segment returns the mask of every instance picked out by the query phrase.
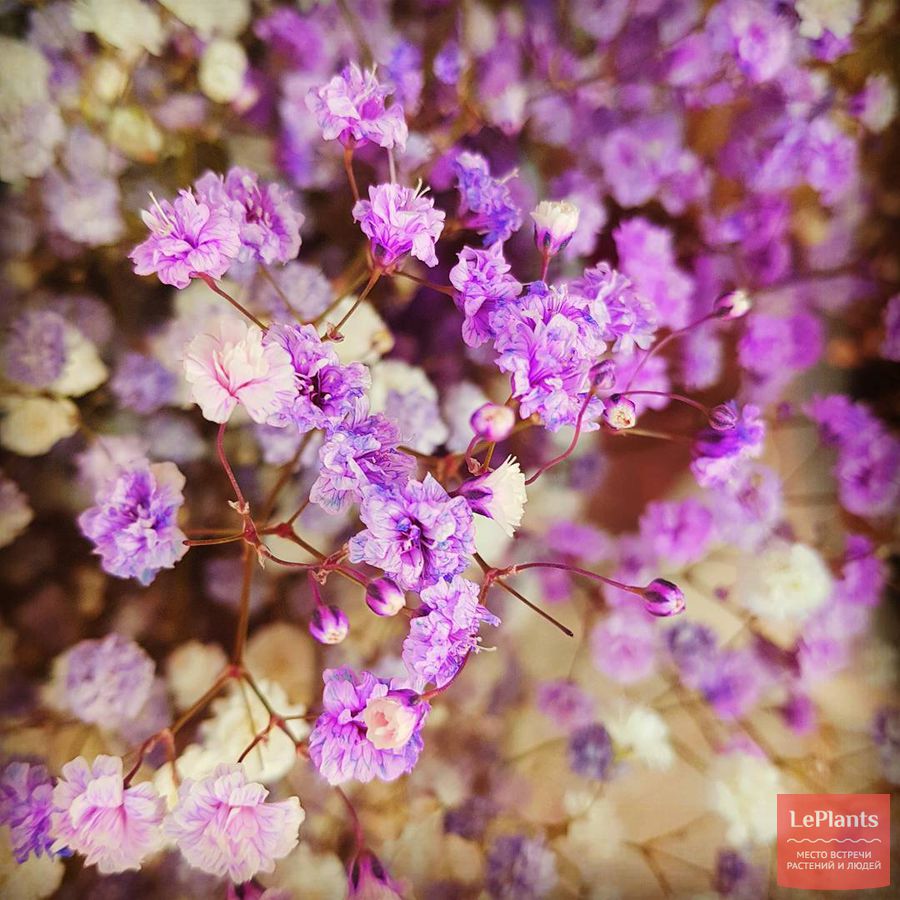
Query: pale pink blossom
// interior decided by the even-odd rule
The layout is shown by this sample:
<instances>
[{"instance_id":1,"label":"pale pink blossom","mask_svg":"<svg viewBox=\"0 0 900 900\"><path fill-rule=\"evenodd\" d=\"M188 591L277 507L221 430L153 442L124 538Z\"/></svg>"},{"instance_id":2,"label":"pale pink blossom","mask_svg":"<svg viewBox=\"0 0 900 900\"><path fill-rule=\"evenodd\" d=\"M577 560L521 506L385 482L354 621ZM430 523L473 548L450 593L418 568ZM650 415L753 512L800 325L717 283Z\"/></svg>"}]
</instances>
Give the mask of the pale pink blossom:
<instances>
[{"instance_id":1,"label":"pale pink blossom","mask_svg":"<svg viewBox=\"0 0 900 900\"><path fill-rule=\"evenodd\" d=\"M295 393L294 371L289 354L275 342L264 343L262 330L235 319L222 319L216 333L198 335L186 346L184 362L186 380L191 384L193 397L207 420L222 423L228 420L238 402L244 406L249 416L257 423L265 423L281 406L290 401Z\"/></svg>"}]
</instances>

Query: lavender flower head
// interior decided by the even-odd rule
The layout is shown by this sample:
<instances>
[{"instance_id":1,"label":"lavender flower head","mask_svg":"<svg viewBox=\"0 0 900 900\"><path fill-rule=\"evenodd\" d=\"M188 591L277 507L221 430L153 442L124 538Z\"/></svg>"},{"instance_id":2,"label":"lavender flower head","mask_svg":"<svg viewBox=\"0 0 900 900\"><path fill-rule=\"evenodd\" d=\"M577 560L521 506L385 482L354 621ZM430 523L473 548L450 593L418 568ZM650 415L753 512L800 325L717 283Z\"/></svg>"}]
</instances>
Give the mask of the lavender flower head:
<instances>
[{"instance_id":1,"label":"lavender flower head","mask_svg":"<svg viewBox=\"0 0 900 900\"><path fill-rule=\"evenodd\" d=\"M356 63L352 63L321 87L310 89L306 99L307 107L314 114L326 140L338 140L346 147L352 148L358 144L369 142L388 149L395 147L402 151L409 135L402 108L396 103L386 107L385 100L392 90L378 81L373 71L363 71Z\"/></svg>"},{"instance_id":2,"label":"lavender flower head","mask_svg":"<svg viewBox=\"0 0 900 900\"><path fill-rule=\"evenodd\" d=\"M232 167L224 178L209 171L194 184L198 198L213 208L230 209L238 224L241 244L240 257L255 258L266 264L286 263L296 257L301 244L300 229L305 217L293 207L293 196L276 183L260 184L257 174L240 167Z\"/></svg>"},{"instance_id":3,"label":"lavender flower head","mask_svg":"<svg viewBox=\"0 0 900 900\"><path fill-rule=\"evenodd\" d=\"M737 421L735 428L723 432L710 428L703 431L698 435L694 448L695 457L691 467L699 484L706 487L727 484L739 476L746 461L757 457L761 454L766 432L765 424L760 418L760 408L747 403L740 411L736 407Z\"/></svg>"},{"instance_id":4,"label":"lavender flower head","mask_svg":"<svg viewBox=\"0 0 900 900\"><path fill-rule=\"evenodd\" d=\"M142 211L142 218L152 234L132 250L130 257L134 263L134 271L139 275L157 274L161 282L180 288L186 287L192 278L206 276L216 279L223 276L240 251L241 243L239 225L235 219L231 205L208 205L189 191L182 191L173 202L167 200L155 201L153 209Z\"/></svg>"},{"instance_id":5,"label":"lavender flower head","mask_svg":"<svg viewBox=\"0 0 900 900\"><path fill-rule=\"evenodd\" d=\"M166 805L149 782L130 787L124 785L122 759L101 754L89 765L82 756L63 766L62 776L53 791L52 833L56 839L52 849L55 853L68 848L84 856L87 865L96 865L100 874L111 874L139 868L144 859L163 845L161 825Z\"/></svg>"},{"instance_id":6,"label":"lavender flower head","mask_svg":"<svg viewBox=\"0 0 900 900\"><path fill-rule=\"evenodd\" d=\"M49 310L26 310L16 317L11 324L4 348L4 368L7 376L17 382L39 388L49 387L62 374L67 358L66 321L60 314Z\"/></svg>"},{"instance_id":7,"label":"lavender flower head","mask_svg":"<svg viewBox=\"0 0 900 900\"><path fill-rule=\"evenodd\" d=\"M568 753L569 765L576 774L597 780L605 779L613 762L614 750L611 738L606 728L601 723L593 723L577 729L570 737L568 744Z\"/></svg>"},{"instance_id":8,"label":"lavender flower head","mask_svg":"<svg viewBox=\"0 0 900 900\"><path fill-rule=\"evenodd\" d=\"M316 722L309 739L310 758L322 776L333 786L350 780L367 782L375 778L390 782L412 770L424 745L419 732L430 710L428 702L417 701L410 691L392 689L390 683L367 672L357 673L346 667L338 669L329 669L324 672L323 712Z\"/></svg>"},{"instance_id":9,"label":"lavender flower head","mask_svg":"<svg viewBox=\"0 0 900 900\"><path fill-rule=\"evenodd\" d=\"M8 826L11 848L18 863L22 863L32 854L39 856L49 854L53 839L50 833L50 819L52 808L53 781L45 766L16 761L8 764L0 775L0 825Z\"/></svg>"},{"instance_id":10,"label":"lavender flower head","mask_svg":"<svg viewBox=\"0 0 900 900\"><path fill-rule=\"evenodd\" d=\"M298 845L298 830L306 815L297 797L267 804L268 790L261 784L249 782L241 765L219 764L211 775L200 780L185 779L179 789L177 804L165 821L163 829L191 866L214 876L230 878L234 883L242 884L261 872L273 872L276 861L287 856Z\"/></svg>"},{"instance_id":11,"label":"lavender flower head","mask_svg":"<svg viewBox=\"0 0 900 900\"><path fill-rule=\"evenodd\" d=\"M100 640L84 640L68 650L62 658L62 698L67 708L82 721L99 725L104 728L116 728L138 716L150 695L155 671L153 660L134 642L113 632Z\"/></svg>"},{"instance_id":12,"label":"lavender flower head","mask_svg":"<svg viewBox=\"0 0 900 900\"><path fill-rule=\"evenodd\" d=\"M510 274L510 266L504 258L502 244L497 242L484 251L466 247L459 253L458 262L450 271L449 277L451 283L458 293L454 299L465 317L462 329L463 339L468 346L477 347L494 337L494 332L491 326L491 317L498 307L518 296L523 286Z\"/></svg>"},{"instance_id":13,"label":"lavender flower head","mask_svg":"<svg viewBox=\"0 0 900 900\"><path fill-rule=\"evenodd\" d=\"M384 268L389 269L396 265L404 255L411 254L432 268L438 263L434 247L442 231L445 217L444 211L435 209L433 200L421 191L391 183L386 183L369 187L369 199L358 201L352 211L353 217L360 225L362 231L370 240L373 254L377 263Z\"/></svg>"},{"instance_id":14,"label":"lavender flower head","mask_svg":"<svg viewBox=\"0 0 900 900\"><path fill-rule=\"evenodd\" d=\"M423 482L411 480L401 487L391 490L375 487L368 489L361 507L360 517L367 528L352 538L349 543L350 561L365 562L381 569L405 589L415 589L458 574L467 566L469 556L474 550L474 527L473 516L465 497L450 498L442 486L429 474Z\"/></svg>"},{"instance_id":15,"label":"lavender flower head","mask_svg":"<svg viewBox=\"0 0 900 900\"><path fill-rule=\"evenodd\" d=\"M374 485L386 488L403 484L415 470L415 458L398 450L400 436L394 423L382 414L369 415L366 401L359 401L351 415L328 435L318 451L319 474L310 491L310 499L329 513L341 513L355 502L361 502L368 487Z\"/></svg>"},{"instance_id":16,"label":"lavender flower head","mask_svg":"<svg viewBox=\"0 0 900 900\"><path fill-rule=\"evenodd\" d=\"M423 605L421 614L412 619L409 634L403 644L403 660L410 673L441 688L454 677L470 652L476 652L479 648L478 630L482 622L497 626L501 621L479 603L479 585L460 577L454 577L450 582L442 580L420 592Z\"/></svg>"},{"instance_id":17,"label":"lavender flower head","mask_svg":"<svg viewBox=\"0 0 900 900\"><path fill-rule=\"evenodd\" d=\"M368 369L361 363L341 365L331 345L322 341L312 325L276 325L269 327L264 338L264 347L278 347L285 351L293 366L295 391L292 395L283 395L280 407L269 419L270 424L285 425L292 423L303 433L316 429L332 429L354 411L357 401L361 399L371 383Z\"/></svg>"},{"instance_id":18,"label":"lavender flower head","mask_svg":"<svg viewBox=\"0 0 900 900\"><path fill-rule=\"evenodd\" d=\"M530 839L520 835L505 835L495 840L487 856L485 879L487 889L493 900L538 900L551 894L558 881L555 856L540 839Z\"/></svg>"},{"instance_id":19,"label":"lavender flower head","mask_svg":"<svg viewBox=\"0 0 900 900\"><path fill-rule=\"evenodd\" d=\"M94 545L94 552L100 556L103 570L120 578L134 578L144 585L150 584L161 569L173 567L186 553L185 536L177 524L178 512L184 500L181 492L185 482L184 476L173 463L150 464L145 460L120 471L115 479L101 485L95 497L95 505L79 515L78 524L82 532Z\"/></svg>"},{"instance_id":20,"label":"lavender flower head","mask_svg":"<svg viewBox=\"0 0 900 900\"><path fill-rule=\"evenodd\" d=\"M174 373L163 365L154 357L134 352L128 352L122 357L110 382L110 386L122 406L132 409L139 414L146 415L154 413L174 399L177 383Z\"/></svg>"},{"instance_id":21,"label":"lavender flower head","mask_svg":"<svg viewBox=\"0 0 900 900\"><path fill-rule=\"evenodd\" d=\"M462 152L454 159L453 168L457 176L460 199L459 213L466 226L484 235L485 247L504 242L521 227L522 213L513 200L505 179L491 177L487 161L478 153Z\"/></svg>"}]
</instances>

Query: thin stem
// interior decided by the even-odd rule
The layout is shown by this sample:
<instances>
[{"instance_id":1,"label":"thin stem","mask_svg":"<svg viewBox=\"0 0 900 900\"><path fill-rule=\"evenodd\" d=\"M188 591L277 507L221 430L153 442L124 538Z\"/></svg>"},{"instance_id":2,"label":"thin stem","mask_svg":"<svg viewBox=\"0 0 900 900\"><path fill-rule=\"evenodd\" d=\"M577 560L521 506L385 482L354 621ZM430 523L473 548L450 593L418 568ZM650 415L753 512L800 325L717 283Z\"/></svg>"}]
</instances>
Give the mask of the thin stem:
<instances>
[{"instance_id":1,"label":"thin stem","mask_svg":"<svg viewBox=\"0 0 900 900\"><path fill-rule=\"evenodd\" d=\"M259 271L283 302L294 318L298 323L303 324L302 319L294 308L286 294L277 282L268 268L264 263L260 263Z\"/></svg>"},{"instance_id":2,"label":"thin stem","mask_svg":"<svg viewBox=\"0 0 900 900\"><path fill-rule=\"evenodd\" d=\"M186 539L183 543L188 546L207 546L225 544L242 540L244 537L244 532L233 534L224 537L207 539Z\"/></svg>"},{"instance_id":3,"label":"thin stem","mask_svg":"<svg viewBox=\"0 0 900 900\"><path fill-rule=\"evenodd\" d=\"M242 577L242 583L239 607L239 616L232 658L234 664L239 666L242 662L248 632L250 609L250 597L254 564L253 559L253 550L249 544L245 544Z\"/></svg>"},{"instance_id":4,"label":"thin stem","mask_svg":"<svg viewBox=\"0 0 900 900\"><path fill-rule=\"evenodd\" d=\"M648 390L629 390L622 392L616 392L619 397L639 395L664 397L674 401L680 402L693 408L701 412L705 417L709 418L710 411L706 406L699 402L683 395L667 392Z\"/></svg>"},{"instance_id":5,"label":"thin stem","mask_svg":"<svg viewBox=\"0 0 900 900\"><path fill-rule=\"evenodd\" d=\"M529 563L518 564L510 568L509 574L516 574L527 569L538 568L551 568L571 572L639 596L643 596L643 588L633 585L628 585L610 578L579 567L559 563L545 562L533 562Z\"/></svg>"},{"instance_id":6,"label":"thin stem","mask_svg":"<svg viewBox=\"0 0 900 900\"><path fill-rule=\"evenodd\" d=\"M636 428L631 428L609 432L615 436L628 436L626 435L652 438L664 440L677 443L689 444L693 443L692 439L688 437L680 435L674 435L651 430Z\"/></svg>"},{"instance_id":7,"label":"thin stem","mask_svg":"<svg viewBox=\"0 0 900 900\"><path fill-rule=\"evenodd\" d=\"M542 266L540 280L545 282L548 272L551 256L547 250L542 250Z\"/></svg>"},{"instance_id":8,"label":"thin stem","mask_svg":"<svg viewBox=\"0 0 900 900\"><path fill-rule=\"evenodd\" d=\"M437 292L444 294L453 298L456 294L455 290L450 286L440 285L422 278L404 270L397 270L394 274L399 275L415 282Z\"/></svg>"},{"instance_id":9,"label":"thin stem","mask_svg":"<svg viewBox=\"0 0 900 900\"><path fill-rule=\"evenodd\" d=\"M358 815L355 808L343 790L339 787L334 788L343 801L350 815L353 826L357 853L365 847L364 835Z\"/></svg>"},{"instance_id":10,"label":"thin stem","mask_svg":"<svg viewBox=\"0 0 900 900\"><path fill-rule=\"evenodd\" d=\"M260 517L260 522L267 522L271 516L279 494L294 472L295 468L315 433L314 431L310 431L302 439L290 461L284 465L278 479L270 492L263 505L263 511Z\"/></svg>"},{"instance_id":11,"label":"thin stem","mask_svg":"<svg viewBox=\"0 0 900 900\"><path fill-rule=\"evenodd\" d=\"M353 161L354 149L350 146L345 146L343 153L343 163L345 171L347 175L354 201L357 202L360 200L360 196L353 168Z\"/></svg>"},{"instance_id":12,"label":"thin stem","mask_svg":"<svg viewBox=\"0 0 900 900\"><path fill-rule=\"evenodd\" d=\"M340 334L341 329L346 323L375 286L381 276L382 272L382 268L375 268L372 272L368 282L364 289L347 312L333 329L331 329L330 335Z\"/></svg>"},{"instance_id":13,"label":"thin stem","mask_svg":"<svg viewBox=\"0 0 900 900\"><path fill-rule=\"evenodd\" d=\"M498 578L493 582L520 601L569 637L574 637L574 632L531 601L519 592L507 584L502 579Z\"/></svg>"},{"instance_id":14,"label":"thin stem","mask_svg":"<svg viewBox=\"0 0 900 900\"><path fill-rule=\"evenodd\" d=\"M649 359L659 352L668 344L676 338L706 322L718 318L716 312L711 312L682 328L671 332L655 344L642 358L630 377L624 389L627 391L635 380L637 376Z\"/></svg>"},{"instance_id":15,"label":"thin stem","mask_svg":"<svg viewBox=\"0 0 900 900\"><path fill-rule=\"evenodd\" d=\"M248 310L233 297L220 287L216 281L210 275L200 275L201 279L206 283L211 290L228 301L237 310L263 331L268 328Z\"/></svg>"},{"instance_id":16,"label":"thin stem","mask_svg":"<svg viewBox=\"0 0 900 900\"><path fill-rule=\"evenodd\" d=\"M588 393L576 419L575 430L571 442L565 451L538 468L532 476L525 481L526 486L530 485L536 481L542 474L568 458L574 451L579 440L584 416L594 396L594 391L592 388Z\"/></svg>"},{"instance_id":17,"label":"thin stem","mask_svg":"<svg viewBox=\"0 0 900 900\"><path fill-rule=\"evenodd\" d=\"M227 422L221 423L217 434L216 443L217 454L220 462L227 475L235 494L238 503L242 509L246 509L248 505L237 481L224 449L224 438Z\"/></svg>"}]
</instances>

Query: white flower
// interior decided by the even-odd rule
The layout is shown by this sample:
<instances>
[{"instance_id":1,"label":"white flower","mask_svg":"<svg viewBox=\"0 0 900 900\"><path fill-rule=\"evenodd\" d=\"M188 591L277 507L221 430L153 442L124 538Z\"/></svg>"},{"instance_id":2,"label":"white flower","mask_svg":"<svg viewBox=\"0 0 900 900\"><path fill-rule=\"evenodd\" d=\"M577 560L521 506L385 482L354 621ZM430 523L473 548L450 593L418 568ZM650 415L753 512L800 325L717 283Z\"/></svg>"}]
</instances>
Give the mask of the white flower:
<instances>
[{"instance_id":1,"label":"white flower","mask_svg":"<svg viewBox=\"0 0 900 900\"><path fill-rule=\"evenodd\" d=\"M71 11L71 23L77 30L94 34L108 44L133 57L138 55L142 49L156 55L160 53L164 40L162 24L155 10L139 0L76 0Z\"/></svg>"},{"instance_id":2,"label":"white flower","mask_svg":"<svg viewBox=\"0 0 900 900\"><path fill-rule=\"evenodd\" d=\"M8 829L4 828L5 834L0 834L0 895L8 900L40 900L54 895L61 884L66 867L60 858L46 854L39 856L32 854L22 863L17 863L10 845Z\"/></svg>"},{"instance_id":3,"label":"white flower","mask_svg":"<svg viewBox=\"0 0 900 900\"><path fill-rule=\"evenodd\" d=\"M605 724L617 748L629 751L639 761L654 769L664 770L670 768L674 760L674 755L669 739L669 730L666 723L660 715L648 707L636 706L629 708L623 708L616 714L605 719Z\"/></svg>"},{"instance_id":4,"label":"white flower","mask_svg":"<svg viewBox=\"0 0 900 900\"><path fill-rule=\"evenodd\" d=\"M802 620L822 605L832 593L833 581L828 569L821 557L813 548L801 543L778 542L757 556L744 556L738 568L738 578L735 591L737 601L749 611L761 616L775 620Z\"/></svg>"},{"instance_id":5,"label":"white flower","mask_svg":"<svg viewBox=\"0 0 900 900\"><path fill-rule=\"evenodd\" d=\"M49 385L49 390L62 396L80 397L97 388L108 379L108 369L100 357L95 345L83 335L81 331L68 324L64 332L65 353L65 363L62 371L55 381Z\"/></svg>"},{"instance_id":6,"label":"white flower","mask_svg":"<svg viewBox=\"0 0 900 900\"><path fill-rule=\"evenodd\" d=\"M866 82L863 94L863 105L859 115L860 120L871 132L880 133L892 122L897 110L897 89L889 77L884 72L869 76Z\"/></svg>"},{"instance_id":7,"label":"white flower","mask_svg":"<svg viewBox=\"0 0 900 900\"><path fill-rule=\"evenodd\" d=\"M196 640L191 640L181 645L172 652L166 661L166 680L177 709L184 710L191 706L215 680L227 663L227 656L218 644L204 644Z\"/></svg>"},{"instance_id":8,"label":"white flower","mask_svg":"<svg viewBox=\"0 0 900 900\"><path fill-rule=\"evenodd\" d=\"M580 213L578 207L566 200L556 201L545 200L540 202L530 215L534 222L536 239L539 248L546 249L551 253L556 253L570 240L578 226Z\"/></svg>"},{"instance_id":9,"label":"white flower","mask_svg":"<svg viewBox=\"0 0 900 900\"><path fill-rule=\"evenodd\" d=\"M27 527L33 519L33 512L26 496L15 482L0 475L0 547L4 547L12 543Z\"/></svg>"},{"instance_id":10,"label":"white flower","mask_svg":"<svg viewBox=\"0 0 900 900\"><path fill-rule=\"evenodd\" d=\"M28 43L5 36L0 36L0 57L3 61L4 70L8 73L14 73L14 77L5 77L0 80L0 118L6 118L22 110L26 107L44 102L49 98L48 82L50 71L49 63L41 52Z\"/></svg>"},{"instance_id":11,"label":"white flower","mask_svg":"<svg viewBox=\"0 0 900 900\"><path fill-rule=\"evenodd\" d=\"M800 18L799 32L801 36L813 39L821 38L826 30L838 38L845 38L850 35L860 15L860 0L795 0L795 9Z\"/></svg>"},{"instance_id":12,"label":"white flower","mask_svg":"<svg viewBox=\"0 0 900 900\"><path fill-rule=\"evenodd\" d=\"M200 61L198 76L200 88L207 97L218 103L230 103L238 97L244 86L248 63L244 48L234 40L216 39L209 44L204 51Z\"/></svg>"},{"instance_id":13,"label":"white flower","mask_svg":"<svg viewBox=\"0 0 900 900\"><path fill-rule=\"evenodd\" d=\"M36 456L45 454L60 440L77 432L79 422L78 409L71 400L32 396L8 396L0 399L0 407L4 414L0 427L0 445L13 452L23 456Z\"/></svg>"},{"instance_id":14,"label":"white flower","mask_svg":"<svg viewBox=\"0 0 900 900\"><path fill-rule=\"evenodd\" d=\"M108 136L111 144L133 160L147 163L154 162L163 148L163 138L162 134L148 113L139 107L117 107L111 115L108 125Z\"/></svg>"},{"instance_id":15,"label":"white flower","mask_svg":"<svg viewBox=\"0 0 900 900\"><path fill-rule=\"evenodd\" d=\"M511 537L521 523L527 498L525 486L525 477L516 458L509 456L500 466L486 474L466 482L461 486L459 493L465 496L473 511L496 521L506 534Z\"/></svg>"},{"instance_id":16,"label":"white flower","mask_svg":"<svg viewBox=\"0 0 900 900\"><path fill-rule=\"evenodd\" d=\"M737 846L752 844L764 845L772 843L776 836L777 808L777 795L784 790L779 771L768 759L745 753L734 753L717 759L712 767L711 804L713 809L726 820L728 827L725 837L727 843Z\"/></svg>"},{"instance_id":17,"label":"white flower","mask_svg":"<svg viewBox=\"0 0 900 900\"><path fill-rule=\"evenodd\" d=\"M180 21L193 28L199 36L205 39L217 35L227 37L236 37L248 26L251 11L249 0L160 0L162 6L174 14Z\"/></svg>"},{"instance_id":18,"label":"white flower","mask_svg":"<svg viewBox=\"0 0 900 900\"><path fill-rule=\"evenodd\" d=\"M40 102L4 115L0 113L0 180L12 183L25 178L36 178L45 174L54 162L56 149L65 136L65 127L57 105L47 102Z\"/></svg>"},{"instance_id":19,"label":"white flower","mask_svg":"<svg viewBox=\"0 0 900 900\"><path fill-rule=\"evenodd\" d=\"M624 828L614 803L609 798L599 797L592 800L584 811L570 823L566 836L554 841L554 849L558 849L562 855L576 865L584 882L591 884L608 873L610 861L621 853L624 836Z\"/></svg>"}]
</instances>

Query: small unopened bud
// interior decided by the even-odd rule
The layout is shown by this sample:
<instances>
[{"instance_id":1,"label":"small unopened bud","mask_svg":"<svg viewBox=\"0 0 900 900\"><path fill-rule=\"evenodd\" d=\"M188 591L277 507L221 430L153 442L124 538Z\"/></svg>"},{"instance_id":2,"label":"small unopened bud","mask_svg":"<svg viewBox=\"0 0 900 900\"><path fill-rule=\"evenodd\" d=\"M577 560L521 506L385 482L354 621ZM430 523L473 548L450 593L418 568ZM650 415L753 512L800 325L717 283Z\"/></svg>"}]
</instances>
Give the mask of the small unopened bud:
<instances>
[{"instance_id":1,"label":"small unopened bud","mask_svg":"<svg viewBox=\"0 0 900 900\"><path fill-rule=\"evenodd\" d=\"M654 616L665 617L680 614L685 608L684 594L678 586L665 579L657 578L644 588L642 594L646 610Z\"/></svg>"},{"instance_id":2,"label":"small unopened bud","mask_svg":"<svg viewBox=\"0 0 900 900\"><path fill-rule=\"evenodd\" d=\"M612 395L608 400L602 415L603 420L607 426L616 431L631 429L635 426L637 419L636 406L631 400L620 395Z\"/></svg>"},{"instance_id":3,"label":"small unopened bud","mask_svg":"<svg viewBox=\"0 0 900 900\"><path fill-rule=\"evenodd\" d=\"M405 605L405 595L401 588L391 579L383 577L370 581L366 589L366 603L375 614L384 617L390 617L396 615Z\"/></svg>"},{"instance_id":4,"label":"small unopened bud","mask_svg":"<svg viewBox=\"0 0 900 900\"><path fill-rule=\"evenodd\" d=\"M593 367L590 374L593 386L597 390L603 392L611 390L615 387L617 372L615 363L610 359L603 360Z\"/></svg>"},{"instance_id":5,"label":"small unopened bud","mask_svg":"<svg viewBox=\"0 0 900 900\"><path fill-rule=\"evenodd\" d=\"M578 225L580 213L578 207L568 201L545 201L540 202L531 213L534 224L535 243L540 251L549 255L554 255L562 250L572 238Z\"/></svg>"},{"instance_id":6,"label":"small unopened bud","mask_svg":"<svg viewBox=\"0 0 900 900\"><path fill-rule=\"evenodd\" d=\"M323 644L337 644L342 642L347 636L349 629L349 622L344 612L336 606L318 606L312 615L309 626L309 630L314 639Z\"/></svg>"},{"instance_id":7,"label":"small unopened bud","mask_svg":"<svg viewBox=\"0 0 900 900\"><path fill-rule=\"evenodd\" d=\"M721 319L739 319L748 313L752 307L752 302L749 294L744 289L736 289L717 298L714 304L714 312Z\"/></svg>"},{"instance_id":8,"label":"small unopened bud","mask_svg":"<svg viewBox=\"0 0 900 900\"><path fill-rule=\"evenodd\" d=\"M735 404L719 404L710 411L709 420L711 426L714 430L724 432L730 431L734 429L738 422L738 413Z\"/></svg>"},{"instance_id":9,"label":"small unopened bud","mask_svg":"<svg viewBox=\"0 0 900 900\"><path fill-rule=\"evenodd\" d=\"M516 418L513 410L506 406L490 403L486 403L474 412L470 419L470 423L475 433L480 437L493 442L499 442L508 437L515 425Z\"/></svg>"}]
</instances>

